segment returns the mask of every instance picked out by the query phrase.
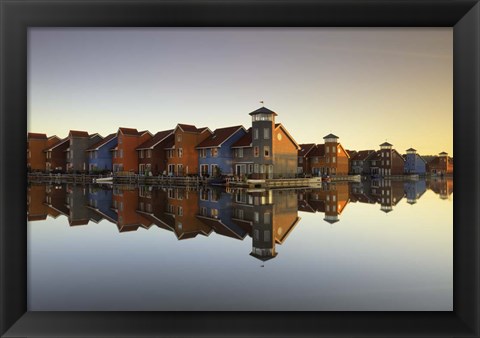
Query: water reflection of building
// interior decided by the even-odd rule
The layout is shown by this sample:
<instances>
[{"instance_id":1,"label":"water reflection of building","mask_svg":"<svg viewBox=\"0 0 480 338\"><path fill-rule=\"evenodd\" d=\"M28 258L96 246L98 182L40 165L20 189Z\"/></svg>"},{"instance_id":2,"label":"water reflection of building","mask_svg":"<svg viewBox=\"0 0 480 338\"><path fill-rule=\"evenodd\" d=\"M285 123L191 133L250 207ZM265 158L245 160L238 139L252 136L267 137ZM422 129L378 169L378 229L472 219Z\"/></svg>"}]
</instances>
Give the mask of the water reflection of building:
<instances>
[{"instance_id":1,"label":"water reflection of building","mask_svg":"<svg viewBox=\"0 0 480 338\"><path fill-rule=\"evenodd\" d=\"M137 212L141 214L144 218L148 220L153 224L157 225L159 228L173 232L175 228L175 218L172 214L167 212L167 204L168 198L166 189L154 189L144 186L140 187L138 191L139 195Z\"/></svg>"},{"instance_id":2,"label":"water reflection of building","mask_svg":"<svg viewBox=\"0 0 480 338\"><path fill-rule=\"evenodd\" d=\"M412 204L418 203L417 202L417 200L420 199L427 189L425 180L420 180L416 181L408 181L404 182L404 186L405 194L407 199L407 203Z\"/></svg>"},{"instance_id":3,"label":"water reflection of building","mask_svg":"<svg viewBox=\"0 0 480 338\"><path fill-rule=\"evenodd\" d=\"M93 221L98 224L103 218L111 222L116 224L118 219L117 214L112 208L112 190L110 187L89 185L88 190L88 203L87 207L92 211L89 219Z\"/></svg>"},{"instance_id":4,"label":"water reflection of building","mask_svg":"<svg viewBox=\"0 0 480 338\"><path fill-rule=\"evenodd\" d=\"M282 244L293 230L299 221L297 203L297 193L292 190L266 190L260 189L253 191L238 191L234 193L232 201L233 215L233 221L245 230L252 238L252 247L251 256L264 261L277 257L276 244Z\"/></svg>"},{"instance_id":5,"label":"water reflection of building","mask_svg":"<svg viewBox=\"0 0 480 338\"><path fill-rule=\"evenodd\" d=\"M27 221L35 221L44 220L47 218L48 210L48 206L45 204L46 200L46 193L47 185L42 185L30 184L27 189Z\"/></svg>"},{"instance_id":6,"label":"water reflection of building","mask_svg":"<svg viewBox=\"0 0 480 338\"><path fill-rule=\"evenodd\" d=\"M245 238L248 233L248 229L241 223L239 224L233 220L232 201L232 195L216 189L205 188L200 190L199 197L199 213L196 217L206 225L214 230L217 234L241 240Z\"/></svg>"},{"instance_id":7,"label":"water reflection of building","mask_svg":"<svg viewBox=\"0 0 480 338\"><path fill-rule=\"evenodd\" d=\"M177 188L169 188L167 191L167 214L171 216L174 220L174 232L179 240L193 238L199 235L208 236L213 230L196 217L199 209L199 191ZM215 196L211 198L217 198Z\"/></svg>"},{"instance_id":8,"label":"water reflection of building","mask_svg":"<svg viewBox=\"0 0 480 338\"><path fill-rule=\"evenodd\" d=\"M137 212L139 196L138 190L130 186L115 186L113 189L113 195L112 199L113 205L113 210L115 210L118 216L117 219L117 227L120 232L137 231L140 227L148 229L152 223L141 214Z\"/></svg>"},{"instance_id":9,"label":"water reflection of building","mask_svg":"<svg viewBox=\"0 0 480 338\"><path fill-rule=\"evenodd\" d=\"M449 177L445 177L447 178L440 178L432 179L428 181L428 188L434 192L434 193L439 195L441 199L449 199L450 196L453 192L453 179Z\"/></svg>"},{"instance_id":10,"label":"water reflection of building","mask_svg":"<svg viewBox=\"0 0 480 338\"><path fill-rule=\"evenodd\" d=\"M403 181L400 181L384 179L380 180L376 179L371 181L371 195L375 198L376 202L381 205L381 210L386 213L391 212L394 206L396 206L403 197L405 193L404 192Z\"/></svg>"},{"instance_id":11,"label":"water reflection of building","mask_svg":"<svg viewBox=\"0 0 480 338\"><path fill-rule=\"evenodd\" d=\"M349 202L350 201L349 186L348 182L337 182L335 183L323 183L322 188L305 190L299 194L299 210L309 212L319 212L324 213L324 221L325 221L331 224L335 223L339 221L339 217Z\"/></svg>"}]
</instances>

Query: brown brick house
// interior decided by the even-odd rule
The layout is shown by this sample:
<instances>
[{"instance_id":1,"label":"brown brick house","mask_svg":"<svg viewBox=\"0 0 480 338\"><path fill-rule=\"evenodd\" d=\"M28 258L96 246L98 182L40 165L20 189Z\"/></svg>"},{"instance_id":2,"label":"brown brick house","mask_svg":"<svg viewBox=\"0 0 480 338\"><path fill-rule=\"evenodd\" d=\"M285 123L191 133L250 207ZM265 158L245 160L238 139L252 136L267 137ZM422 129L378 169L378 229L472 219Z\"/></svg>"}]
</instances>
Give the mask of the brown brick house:
<instances>
[{"instance_id":1,"label":"brown brick house","mask_svg":"<svg viewBox=\"0 0 480 338\"><path fill-rule=\"evenodd\" d=\"M349 171L349 163L350 157L348 153L338 141L338 136L330 134L323 138L324 140L324 144L317 144L315 148L309 152L311 170L312 174L316 176L348 175Z\"/></svg>"},{"instance_id":2,"label":"brown brick house","mask_svg":"<svg viewBox=\"0 0 480 338\"><path fill-rule=\"evenodd\" d=\"M309 154L316 146L316 144L314 143L310 143L308 144L301 144L299 145L300 149L298 151L298 158L297 173L300 174L310 174L311 172L311 166Z\"/></svg>"},{"instance_id":3,"label":"brown brick house","mask_svg":"<svg viewBox=\"0 0 480 338\"><path fill-rule=\"evenodd\" d=\"M172 144L174 137L173 130L167 130L165 131L161 131L157 133L150 139L140 145L136 148L138 157L139 168L138 169L139 174L146 174L150 173L154 176L166 173L167 165L167 160L165 148L168 144Z\"/></svg>"},{"instance_id":4,"label":"brown brick house","mask_svg":"<svg viewBox=\"0 0 480 338\"><path fill-rule=\"evenodd\" d=\"M174 143L165 147L167 155L167 171L168 175L183 176L194 174L198 174L199 170L198 165L198 152L195 147L213 133L208 127L198 128L192 125L182 124L178 124L173 132L174 136Z\"/></svg>"},{"instance_id":5,"label":"brown brick house","mask_svg":"<svg viewBox=\"0 0 480 338\"><path fill-rule=\"evenodd\" d=\"M39 133L27 133L27 166L28 170L33 171L46 171L46 154L45 149L51 147L60 142L60 138L54 135L49 137L45 134Z\"/></svg>"},{"instance_id":6,"label":"brown brick house","mask_svg":"<svg viewBox=\"0 0 480 338\"><path fill-rule=\"evenodd\" d=\"M67 137L54 144L54 145L47 148L43 151L46 153L46 166L45 168L46 172L56 171L65 172L66 170L66 152L69 146L69 138Z\"/></svg>"},{"instance_id":7,"label":"brown brick house","mask_svg":"<svg viewBox=\"0 0 480 338\"><path fill-rule=\"evenodd\" d=\"M427 169L427 173L434 175L448 175L453 174L453 158L448 156L448 153L444 152L442 152L437 156L436 156L431 160L428 162L426 167Z\"/></svg>"},{"instance_id":8,"label":"brown brick house","mask_svg":"<svg viewBox=\"0 0 480 338\"><path fill-rule=\"evenodd\" d=\"M370 169L372 175L377 175L385 177L385 176L400 175L404 175L405 160L401 154L393 148L393 145L387 142L385 142L380 145L381 149L374 154L370 159Z\"/></svg>"},{"instance_id":9,"label":"brown brick house","mask_svg":"<svg viewBox=\"0 0 480 338\"><path fill-rule=\"evenodd\" d=\"M117 145L112 149L113 153L112 160L113 172L125 172L138 173L139 166L137 148L142 144L154 136L148 131L138 131L137 129L129 128L124 128L120 127L117 132Z\"/></svg>"}]
</instances>

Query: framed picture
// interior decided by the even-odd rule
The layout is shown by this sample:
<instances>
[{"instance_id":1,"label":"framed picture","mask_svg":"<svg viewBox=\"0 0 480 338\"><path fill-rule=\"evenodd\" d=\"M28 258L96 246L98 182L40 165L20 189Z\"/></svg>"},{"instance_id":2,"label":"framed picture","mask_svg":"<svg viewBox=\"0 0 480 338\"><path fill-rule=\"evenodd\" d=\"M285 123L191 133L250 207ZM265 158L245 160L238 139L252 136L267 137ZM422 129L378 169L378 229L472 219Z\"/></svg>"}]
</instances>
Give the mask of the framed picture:
<instances>
[{"instance_id":1,"label":"framed picture","mask_svg":"<svg viewBox=\"0 0 480 338\"><path fill-rule=\"evenodd\" d=\"M480 73L480 4L476 1L314 1L310 2L274 1L247 2L235 1L101 1L39 1L34 2L4 1L1 5L2 78L1 83L1 168L0 172L1 196L1 310L0 333L2 337L41 336L249 336L441 336L479 337L479 219L478 208L480 185L479 181ZM48 242L39 250L33 250L27 239L27 174L25 158L27 121L31 103L27 98L32 74L39 69L32 68L31 42L38 37L35 32L53 28L65 29L88 27L98 28L136 27L187 27L191 32L206 27L225 30L240 27L268 28L272 31L286 27L330 27L354 29L396 27L451 27L453 31L453 150L455 154L455 197L453 204L453 312L441 307L426 311L404 311L400 308L381 308L389 311L347 311L328 308L324 311L307 311L299 305L286 311L279 306L272 311L262 303L261 296L254 290L257 280L252 278L249 285L238 286L244 295L235 296L240 299L250 292L255 293L258 301L245 311L209 311L208 306L192 306L191 310L201 308L208 311L186 311L188 305L174 309L153 307L156 311L145 311L146 307L123 308L119 311L85 311L80 307L61 306L68 296L35 303L41 293L32 293L26 267L36 259L36 255L48 250ZM254 243L259 235L253 234L252 256L264 261L277 255ZM219 200L210 192L204 199L200 192L198 199L204 202L205 210L198 215L208 225L207 212L214 218L219 215L208 208L208 202ZM252 113L252 123L270 122L274 113L262 107ZM217 163L210 162L195 171L212 175L221 172ZM337 172L325 171L310 171L328 181ZM181 205L172 212L181 217L189 211ZM328 215L323 201L326 221L334 223L338 214ZM289 279L289 289L301 288L304 284ZM289 133L285 131L279 136L263 138L267 140L289 138ZM171 172L187 170L185 165L175 165ZM234 169L239 174L249 169L239 164ZM431 285L414 286L427 294ZM338 137L329 133L324 139L333 143ZM147 198L150 190L138 192L140 197ZM442 122L433 118L429 124L434 127ZM393 196L393 189L385 189L385 196ZM267 146L262 155L269 157L271 149ZM329 195L328 200L338 201L338 195ZM220 234L217 222L210 227ZM172 190L177 200L186 199ZM145 165L140 167L142 172L153 168ZM177 239L185 235L176 228ZM262 209L262 218L272 214ZM382 200L382 211L390 211ZM380 146L386 149L392 146L386 142ZM95 284L95 276L90 276L90 282ZM259 173L269 175L268 168ZM370 172L377 175L390 172ZM377 186L380 200L383 194ZM142 150L142 158L149 153ZM97 201L89 201L92 207ZM270 232L261 230L264 236ZM214 298L208 301L216 305Z\"/></svg>"}]
</instances>

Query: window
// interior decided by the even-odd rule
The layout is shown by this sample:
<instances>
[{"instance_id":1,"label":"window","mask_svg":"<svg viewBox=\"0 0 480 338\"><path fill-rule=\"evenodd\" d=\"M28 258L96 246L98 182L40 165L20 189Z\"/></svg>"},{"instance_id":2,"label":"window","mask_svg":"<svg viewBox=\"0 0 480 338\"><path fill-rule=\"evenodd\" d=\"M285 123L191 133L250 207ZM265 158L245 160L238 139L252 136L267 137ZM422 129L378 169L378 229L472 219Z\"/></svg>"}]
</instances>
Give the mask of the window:
<instances>
[{"instance_id":1,"label":"window","mask_svg":"<svg viewBox=\"0 0 480 338\"><path fill-rule=\"evenodd\" d=\"M257 223L259 222L259 212L254 212L254 222Z\"/></svg>"},{"instance_id":2,"label":"window","mask_svg":"<svg viewBox=\"0 0 480 338\"><path fill-rule=\"evenodd\" d=\"M254 164L254 173L258 173L259 171L259 165L258 164Z\"/></svg>"},{"instance_id":3,"label":"window","mask_svg":"<svg viewBox=\"0 0 480 338\"><path fill-rule=\"evenodd\" d=\"M254 157L259 157L259 148L260 147L256 146L254 148Z\"/></svg>"},{"instance_id":4,"label":"window","mask_svg":"<svg viewBox=\"0 0 480 338\"><path fill-rule=\"evenodd\" d=\"M118 143L121 144L122 144L123 140L123 137L119 135L118 138Z\"/></svg>"},{"instance_id":5,"label":"window","mask_svg":"<svg viewBox=\"0 0 480 338\"><path fill-rule=\"evenodd\" d=\"M388 160L386 160L386 164L389 165L390 163L390 161Z\"/></svg>"},{"instance_id":6,"label":"window","mask_svg":"<svg viewBox=\"0 0 480 338\"><path fill-rule=\"evenodd\" d=\"M147 203L146 207L146 211L148 212L152 212L152 207L151 203Z\"/></svg>"},{"instance_id":7,"label":"window","mask_svg":"<svg viewBox=\"0 0 480 338\"><path fill-rule=\"evenodd\" d=\"M217 157L218 155L218 148L212 148L211 152L212 150L212 157Z\"/></svg>"},{"instance_id":8,"label":"window","mask_svg":"<svg viewBox=\"0 0 480 338\"><path fill-rule=\"evenodd\" d=\"M218 165L214 164L212 164L211 167L211 175L214 176L218 175L219 174Z\"/></svg>"},{"instance_id":9,"label":"window","mask_svg":"<svg viewBox=\"0 0 480 338\"><path fill-rule=\"evenodd\" d=\"M151 158L152 152L152 151L153 150L149 149L148 148L146 156L147 158Z\"/></svg>"},{"instance_id":10,"label":"window","mask_svg":"<svg viewBox=\"0 0 480 338\"><path fill-rule=\"evenodd\" d=\"M243 148L239 148L235 150L236 152L236 157L241 158L243 158Z\"/></svg>"},{"instance_id":11,"label":"window","mask_svg":"<svg viewBox=\"0 0 480 338\"><path fill-rule=\"evenodd\" d=\"M248 172L249 174L253 173L253 164L249 164L248 167Z\"/></svg>"},{"instance_id":12,"label":"window","mask_svg":"<svg viewBox=\"0 0 480 338\"><path fill-rule=\"evenodd\" d=\"M264 139L270 139L270 128L264 128L263 135L264 133Z\"/></svg>"},{"instance_id":13,"label":"window","mask_svg":"<svg viewBox=\"0 0 480 338\"><path fill-rule=\"evenodd\" d=\"M182 158L183 154L183 148L179 148L178 151L178 157L181 158Z\"/></svg>"},{"instance_id":14,"label":"window","mask_svg":"<svg viewBox=\"0 0 480 338\"><path fill-rule=\"evenodd\" d=\"M140 150L139 155L140 158L144 158L144 150Z\"/></svg>"},{"instance_id":15,"label":"window","mask_svg":"<svg viewBox=\"0 0 480 338\"><path fill-rule=\"evenodd\" d=\"M200 210L200 214L203 216L206 216L207 214L207 209L206 207L202 207Z\"/></svg>"},{"instance_id":16,"label":"window","mask_svg":"<svg viewBox=\"0 0 480 338\"><path fill-rule=\"evenodd\" d=\"M177 174L179 175L183 175L183 164L178 164L177 167Z\"/></svg>"},{"instance_id":17,"label":"window","mask_svg":"<svg viewBox=\"0 0 480 338\"><path fill-rule=\"evenodd\" d=\"M211 217L216 218L218 218L218 209L214 209L212 208L210 213L211 215Z\"/></svg>"},{"instance_id":18,"label":"window","mask_svg":"<svg viewBox=\"0 0 480 338\"><path fill-rule=\"evenodd\" d=\"M330 151L329 147L326 147L326 152L329 153L329 149Z\"/></svg>"},{"instance_id":19,"label":"window","mask_svg":"<svg viewBox=\"0 0 480 338\"><path fill-rule=\"evenodd\" d=\"M259 231L260 230L256 229L254 231L254 240L259 240Z\"/></svg>"},{"instance_id":20,"label":"window","mask_svg":"<svg viewBox=\"0 0 480 338\"><path fill-rule=\"evenodd\" d=\"M259 133L257 128L256 128L252 131L254 131L254 139L258 139L258 137Z\"/></svg>"},{"instance_id":21,"label":"window","mask_svg":"<svg viewBox=\"0 0 480 338\"><path fill-rule=\"evenodd\" d=\"M270 235L271 233L269 230L265 230L264 233L264 242L267 242L271 240L270 238L272 236Z\"/></svg>"},{"instance_id":22,"label":"window","mask_svg":"<svg viewBox=\"0 0 480 338\"><path fill-rule=\"evenodd\" d=\"M336 163L336 157L333 157L332 159L332 163Z\"/></svg>"},{"instance_id":23,"label":"window","mask_svg":"<svg viewBox=\"0 0 480 338\"><path fill-rule=\"evenodd\" d=\"M177 134L177 142L181 142L182 140L182 135L181 134Z\"/></svg>"},{"instance_id":24,"label":"window","mask_svg":"<svg viewBox=\"0 0 480 338\"><path fill-rule=\"evenodd\" d=\"M200 157L202 158L206 158L207 150L205 149L200 149Z\"/></svg>"},{"instance_id":25,"label":"window","mask_svg":"<svg viewBox=\"0 0 480 338\"><path fill-rule=\"evenodd\" d=\"M381 156L384 157L384 153L382 151Z\"/></svg>"},{"instance_id":26,"label":"window","mask_svg":"<svg viewBox=\"0 0 480 338\"><path fill-rule=\"evenodd\" d=\"M268 146L264 146L264 157L269 157L270 155L270 147Z\"/></svg>"},{"instance_id":27,"label":"window","mask_svg":"<svg viewBox=\"0 0 480 338\"><path fill-rule=\"evenodd\" d=\"M298 161L299 163L303 163L303 157L298 157Z\"/></svg>"},{"instance_id":28,"label":"window","mask_svg":"<svg viewBox=\"0 0 480 338\"><path fill-rule=\"evenodd\" d=\"M270 224L270 213L266 212L265 214L264 212L264 224Z\"/></svg>"},{"instance_id":29,"label":"window","mask_svg":"<svg viewBox=\"0 0 480 338\"><path fill-rule=\"evenodd\" d=\"M183 207L179 206L178 207L177 212L178 216L183 216Z\"/></svg>"},{"instance_id":30,"label":"window","mask_svg":"<svg viewBox=\"0 0 480 338\"><path fill-rule=\"evenodd\" d=\"M341 150L339 146L338 149L338 153L341 153Z\"/></svg>"},{"instance_id":31,"label":"window","mask_svg":"<svg viewBox=\"0 0 480 338\"><path fill-rule=\"evenodd\" d=\"M119 152L119 157L122 158L123 158L123 149L120 149Z\"/></svg>"},{"instance_id":32,"label":"window","mask_svg":"<svg viewBox=\"0 0 480 338\"><path fill-rule=\"evenodd\" d=\"M208 166L209 168L208 164L202 164L200 167L200 171L202 176L208 175Z\"/></svg>"},{"instance_id":33,"label":"window","mask_svg":"<svg viewBox=\"0 0 480 338\"><path fill-rule=\"evenodd\" d=\"M390 157L390 153L386 153L386 156L389 157Z\"/></svg>"}]
</instances>

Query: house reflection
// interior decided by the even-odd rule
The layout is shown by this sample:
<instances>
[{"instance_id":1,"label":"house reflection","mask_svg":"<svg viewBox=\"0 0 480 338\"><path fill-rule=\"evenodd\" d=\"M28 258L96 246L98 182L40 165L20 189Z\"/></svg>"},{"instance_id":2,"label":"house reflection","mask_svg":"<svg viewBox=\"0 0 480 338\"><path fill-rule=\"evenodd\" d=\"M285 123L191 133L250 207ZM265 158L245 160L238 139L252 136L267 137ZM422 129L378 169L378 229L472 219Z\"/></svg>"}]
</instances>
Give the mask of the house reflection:
<instances>
[{"instance_id":1,"label":"house reflection","mask_svg":"<svg viewBox=\"0 0 480 338\"><path fill-rule=\"evenodd\" d=\"M27 189L27 217L29 222L45 220L49 216L56 219L60 214L67 217L70 226L86 226L89 222L98 223L105 220L116 225L120 233L149 229L153 226L173 233L179 241L200 237L207 237L211 234L244 241L248 236L252 242L250 255L262 261L269 260L277 256L277 244L283 244L300 221L299 212L322 213L324 221L330 224L339 222L349 203L361 203L371 205L379 204L382 212L388 213L394 210L400 201L405 197L408 204L415 205L428 189L443 199L449 199L453 191L453 180L449 178L438 178L429 180L367 180L359 182L335 182L323 183L321 187L312 189L270 190L261 189L243 190L227 190L214 187L206 187L198 189L187 189L183 188L119 185L111 186L60 184L30 184Z\"/></svg>"}]
</instances>

